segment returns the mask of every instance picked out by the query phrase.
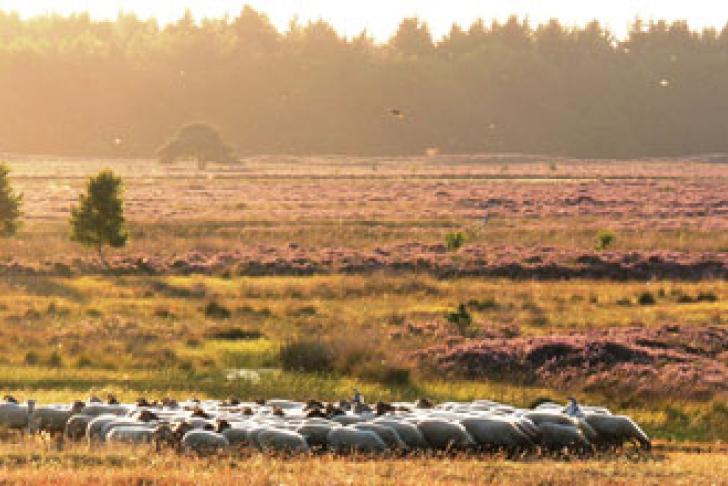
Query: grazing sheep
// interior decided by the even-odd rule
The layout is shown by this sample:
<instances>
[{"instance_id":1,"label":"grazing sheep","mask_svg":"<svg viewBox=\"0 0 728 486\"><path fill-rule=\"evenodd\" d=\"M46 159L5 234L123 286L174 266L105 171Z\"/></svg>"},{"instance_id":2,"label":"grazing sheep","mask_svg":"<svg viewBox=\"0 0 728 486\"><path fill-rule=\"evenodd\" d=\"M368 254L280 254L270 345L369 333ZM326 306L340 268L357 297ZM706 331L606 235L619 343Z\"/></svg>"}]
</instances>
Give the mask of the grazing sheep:
<instances>
[{"instance_id":1,"label":"grazing sheep","mask_svg":"<svg viewBox=\"0 0 728 486\"><path fill-rule=\"evenodd\" d=\"M585 451L590 449L591 445L578 428L574 425L565 425L548 422L543 422L538 426L541 431L542 436L542 445L546 450L555 451L559 451L565 448L573 449L581 451Z\"/></svg>"},{"instance_id":2,"label":"grazing sheep","mask_svg":"<svg viewBox=\"0 0 728 486\"><path fill-rule=\"evenodd\" d=\"M106 436L106 442L111 443L138 444L146 444L151 443L154 437L155 429L147 426L133 426L125 425L111 429Z\"/></svg>"},{"instance_id":3,"label":"grazing sheep","mask_svg":"<svg viewBox=\"0 0 728 486\"><path fill-rule=\"evenodd\" d=\"M78 441L85 437L88 425L93 418L92 416L84 414L76 414L71 416L66 424L65 433L65 437L71 440Z\"/></svg>"},{"instance_id":4,"label":"grazing sheep","mask_svg":"<svg viewBox=\"0 0 728 486\"><path fill-rule=\"evenodd\" d=\"M598 434L598 445L619 447L628 441L636 442L645 450L651 450L651 442L649 438L641 428L630 418L625 416L607 415L599 413L587 414L584 419L589 426Z\"/></svg>"},{"instance_id":5,"label":"grazing sheep","mask_svg":"<svg viewBox=\"0 0 728 486\"><path fill-rule=\"evenodd\" d=\"M329 432L335 427L339 427L339 424L335 425L323 423L311 423L309 422L297 427L296 431L304 437L310 448L322 448L327 446L327 437Z\"/></svg>"},{"instance_id":6,"label":"grazing sheep","mask_svg":"<svg viewBox=\"0 0 728 486\"><path fill-rule=\"evenodd\" d=\"M294 453L308 452L309 447L303 435L297 432L279 429L267 429L260 432L257 438L262 450L267 451L280 451Z\"/></svg>"},{"instance_id":7,"label":"grazing sheep","mask_svg":"<svg viewBox=\"0 0 728 486\"><path fill-rule=\"evenodd\" d=\"M102 415L111 414L121 416L125 415L127 413L127 409L125 407L118 405L111 405L99 404L93 403L95 404L87 405L83 410L83 414L94 417Z\"/></svg>"},{"instance_id":8,"label":"grazing sheep","mask_svg":"<svg viewBox=\"0 0 728 486\"><path fill-rule=\"evenodd\" d=\"M387 446L389 449L405 449L406 445L394 428L378 423L365 422L352 425L351 427L357 430L368 430L377 434Z\"/></svg>"},{"instance_id":9,"label":"grazing sheep","mask_svg":"<svg viewBox=\"0 0 728 486\"><path fill-rule=\"evenodd\" d=\"M181 445L182 449L186 452L194 452L198 454L206 454L215 453L219 451L228 449L230 444L224 435L212 431L196 430L191 430L182 436Z\"/></svg>"},{"instance_id":10,"label":"grazing sheep","mask_svg":"<svg viewBox=\"0 0 728 486\"><path fill-rule=\"evenodd\" d=\"M381 419L381 418L374 421L374 423L390 427L395 430L401 439L409 449L423 449L428 447L428 444L419 429L414 425L409 423L388 419Z\"/></svg>"},{"instance_id":11,"label":"grazing sheep","mask_svg":"<svg viewBox=\"0 0 728 486\"><path fill-rule=\"evenodd\" d=\"M34 410L35 402L30 399L26 405L20 405L14 402L10 402L0 403L0 427L19 430L25 429L28 425L30 416Z\"/></svg>"},{"instance_id":12,"label":"grazing sheep","mask_svg":"<svg viewBox=\"0 0 728 486\"><path fill-rule=\"evenodd\" d=\"M350 425L366 421L363 417L355 415L335 415L330 419L342 425Z\"/></svg>"},{"instance_id":13,"label":"grazing sheep","mask_svg":"<svg viewBox=\"0 0 728 486\"><path fill-rule=\"evenodd\" d=\"M513 450L520 449L531 449L534 445L533 441L513 423L503 419L484 417L474 417L461 420L460 422L479 446L489 449L498 449L505 448Z\"/></svg>"},{"instance_id":14,"label":"grazing sheep","mask_svg":"<svg viewBox=\"0 0 728 486\"><path fill-rule=\"evenodd\" d=\"M384 452L387 448L385 444L377 434L371 431L366 431L358 430L348 427L337 427L330 430L327 436L327 442L329 446L334 452L339 453L359 452L364 453L377 453Z\"/></svg>"},{"instance_id":15,"label":"grazing sheep","mask_svg":"<svg viewBox=\"0 0 728 486\"><path fill-rule=\"evenodd\" d=\"M425 439L430 446L436 449L445 450L466 448L476 444L474 440L463 426L457 423L439 419L426 419L418 422L417 427L422 433Z\"/></svg>"},{"instance_id":16,"label":"grazing sheep","mask_svg":"<svg viewBox=\"0 0 728 486\"><path fill-rule=\"evenodd\" d=\"M247 429L243 428L227 428L221 432L222 434L228 441L231 446L236 446L247 445L249 444L247 436Z\"/></svg>"},{"instance_id":17,"label":"grazing sheep","mask_svg":"<svg viewBox=\"0 0 728 486\"><path fill-rule=\"evenodd\" d=\"M47 432L51 434L63 434L67 423L71 416L81 413L86 405L83 402L77 401L68 409L55 408L47 406L35 408L30 415L28 423L28 428L31 433L43 432Z\"/></svg>"}]
</instances>

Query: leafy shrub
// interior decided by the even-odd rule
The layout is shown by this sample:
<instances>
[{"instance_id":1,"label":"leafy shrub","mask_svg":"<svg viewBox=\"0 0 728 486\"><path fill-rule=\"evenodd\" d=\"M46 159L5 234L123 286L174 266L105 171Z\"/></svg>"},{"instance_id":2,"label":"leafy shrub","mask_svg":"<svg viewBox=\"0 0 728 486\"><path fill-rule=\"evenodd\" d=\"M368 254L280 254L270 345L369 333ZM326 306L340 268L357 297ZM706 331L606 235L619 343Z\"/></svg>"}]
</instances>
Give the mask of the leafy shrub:
<instances>
[{"instance_id":1,"label":"leafy shrub","mask_svg":"<svg viewBox=\"0 0 728 486\"><path fill-rule=\"evenodd\" d=\"M465 304L460 304L455 312L451 312L446 314L445 316L448 322L455 325L460 335L466 335L472 323L472 317Z\"/></svg>"},{"instance_id":2,"label":"leafy shrub","mask_svg":"<svg viewBox=\"0 0 728 486\"><path fill-rule=\"evenodd\" d=\"M704 292L699 292L696 298L697 303L698 302L716 302L718 299L715 293L708 291Z\"/></svg>"},{"instance_id":3,"label":"leafy shrub","mask_svg":"<svg viewBox=\"0 0 728 486\"><path fill-rule=\"evenodd\" d=\"M656 303L656 299L652 293L648 291L643 291L645 292L640 293L637 299L638 304L643 305L653 305Z\"/></svg>"},{"instance_id":4,"label":"leafy shrub","mask_svg":"<svg viewBox=\"0 0 728 486\"><path fill-rule=\"evenodd\" d=\"M293 317L306 317L316 315L317 311L316 307L312 305L305 305L303 306L299 306L294 308L287 311L287 315Z\"/></svg>"},{"instance_id":5,"label":"leafy shrub","mask_svg":"<svg viewBox=\"0 0 728 486\"><path fill-rule=\"evenodd\" d=\"M330 372L333 368L333 354L329 348L323 342L309 339L300 339L283 344L280 349L280 359L281 365L284 370L293 371L317 372L321 373Z\"/></svg>"},{"instance_id":6,"label":"leafy shrub","mask_svg":"<svg viewBox=\"0 0 728 486\"><path fill-rule=\"evenodd\" d=\"M250 330L237 327L229 327L225 328L218 328L210 329L205 336L211 339L228 340L250 340L259 339L263 337L262 333L256 330Z\"/></svg>"},{"instance_id":7,"label":"leafy shrub","mask_svg":"<svg viewBox=\"0 0 728 486\"><path fill-rule=\"evenodd\" d=\"M630 299L626 297L622 298L621 298L616 301L616 304L622 306L630 306L632 303Z\"/></svg>"},{"instance_id":8,"label":"leafy shrub","mask_svg":"<svg viewBox=\"0 0 728 486\"><path fill-rule=\"evenodd\" d=\"M90 308L85 311L85 314L89 317L98 318L103 316L103 312L101 310L94 308Z\"/></svg>"},{"instance_id":9,"label":"leafy shrub","mask_svg":"<svg viewBox=\"0 0 728 486\"><path fill-rule=\"evenodd\" d=\"M58 351L53 351L47 360L47 365L50 367L55 367L57 368L62 366L62 358Z\"/></svg>"},{"instance_id":10,"label":"leafy shrub","mask_svg":"<svg viewBox=\"0 0 728 486\"><path fill-rule=\"evenodd\" d=\"M24 363L27 365L36 365L40 362L40 358L38 354L36 352L32 351L28 351L25 355L24 359Z\"/></svg>"},{"instance_id":11,"label":"leafy shrub","mask_svg":"<svg viewBox=\"0 0 728 486\"><path fill-rule=\"evenodd\" d=\"M613 245L616 240L616 236L614 232L610 230L602 229L597 234L597 241L595 249L599 251L602 251Z\"/></svg>"},{"instance_id":12,"label":"leafy shrub","mask_svg":"<svg viewBox=\"0 0 728 486\"><path fill-rule=\"evenodd\" d=\"M473 299L468 301L467 306L471 309L475 310L480 311L491 309L497 309L498 305L497 301L493 297L487 297L480 300Z\"/></svg>"},{"instance_id":13,"label":"leafy shrub","mask_svg":"<svg viewBox=\"0 0 728 486\"><path fill-rule=\"evenodd\" d=\"M231 311L227 308L221 305L214 301L211 301L205 306L204 311L205 316L209 318L216 319L229 319L231 316Z\"/></svg>"},{"instance_id":14,"label":"leafy shrub","mask_svg":"<svg viewBox=\"0 0 728 486\"><path fill-rule=\"evenodd\" d=\"M89 368L93 366L93 364L92 360L88 357L84 355L80 355L76 361L74 366L77 368Z\"/></svg>"},{"instance_id":15,"label":"leafy shrub","mask_svg":"<svg viewBox=\"0 0 728 486\"><path fill-rule=\"evenodd\" d=\"M406 368L398 366L381 363L374 363L370 362L355 371L355 375L362 379L376 382L388 385L406 385L410 383L410 370Z\"/></svg>"},{"instance_id":16,"label":"leafy shrub","mask_svg":"<svg viewBox=\"0 0 728 486\"><path fill-rule=\"evenodd\" d=\"M154 310L153 314L155 317L167 319L171 319L176 317L175 314L168 309L166 308L158 308Z\"/></svg>"},{"instance_id":17,"label":"leafy shrub","mask_svg":"<svg viewBox=\"0 0 728 486\"><path fill-rule=\"evenodd\" d=\"M677 296L676 302L682 304L692 303L696 302L694 298L686 294L681 294Z\"/></svg>"},{"instance_id":18,"label":"leafy shrub","mask_svg":"<svg viewBox=\"0 0 728 486\"><path fill-rule=\"evenodd\" d=\"M461 232L450 232L445 235L445 241L448 251L456 251L462 247L465 242L465 235Z\"/></svg>"}]
</instances>

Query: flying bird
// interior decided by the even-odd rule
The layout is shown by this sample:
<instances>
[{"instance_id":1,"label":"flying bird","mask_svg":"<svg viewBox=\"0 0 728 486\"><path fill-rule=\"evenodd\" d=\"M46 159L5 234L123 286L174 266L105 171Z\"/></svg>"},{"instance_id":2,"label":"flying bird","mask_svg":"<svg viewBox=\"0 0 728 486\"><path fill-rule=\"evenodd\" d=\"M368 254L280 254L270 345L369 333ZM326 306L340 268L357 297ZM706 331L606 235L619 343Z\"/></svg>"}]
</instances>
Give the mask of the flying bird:
<instances>
[{"instance_id":1,"label":"flying bird","mask_svg":"<svg viewBox=\"0 0 728 486\"><path fill-rule=\"evenodd\" d=\"M402 119L400 118L404 118L404 114L401 110L396 108L393 108L389 111L392 116Z\"/></svg>"}]
</instances>

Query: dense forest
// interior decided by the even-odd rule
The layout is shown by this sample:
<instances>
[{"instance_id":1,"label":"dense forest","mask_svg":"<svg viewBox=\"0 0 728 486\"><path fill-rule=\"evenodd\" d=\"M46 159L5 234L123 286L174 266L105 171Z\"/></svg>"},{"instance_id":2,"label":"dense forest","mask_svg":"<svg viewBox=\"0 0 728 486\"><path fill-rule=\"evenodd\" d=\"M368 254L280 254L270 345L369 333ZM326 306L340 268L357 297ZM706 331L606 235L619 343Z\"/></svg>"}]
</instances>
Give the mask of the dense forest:
<instances>
[{"instance_id":1,"label":"dense forest","mask_svg":"<svg viewBox=\"0 0 728 486\"><path fill-rule=\"evenodd\" d=\"M163 25L122 13L113 21L95 21L85 15L36 17L24 20L11 13L0 13L0 152L127 156L148 156L180 126L196 120L214 124L242 155L255 153L406 154L430 152L525 152L597 157L686 154L728 151L728 29L695 32L684 22L635 22L625 39L617 39L596 21L583 27L566 27L555 21L536 27L514 17L503 23L477 21L467 28L455 25L447 36L434 42L427 25L416 19L404 19L395 35L386 43L376 43L365 33L350 39L343 38L326 22L292 23L285 33L278 32L265 16L247 7L235 18L195 20L189 13L174 24Z\"/></svg>"}]
</instances>

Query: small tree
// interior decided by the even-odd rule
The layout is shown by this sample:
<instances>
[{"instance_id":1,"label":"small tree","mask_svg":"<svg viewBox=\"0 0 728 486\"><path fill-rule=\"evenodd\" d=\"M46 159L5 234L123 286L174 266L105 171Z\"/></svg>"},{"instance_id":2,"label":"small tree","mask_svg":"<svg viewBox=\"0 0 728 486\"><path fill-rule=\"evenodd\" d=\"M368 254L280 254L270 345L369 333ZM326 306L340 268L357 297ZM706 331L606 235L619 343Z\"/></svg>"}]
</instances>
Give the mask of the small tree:
<instances>
[{"instance_id":1,"label":"small tree","mask_svg":"<svg viewBox=\"0 0 728 486\"><path fill-rule=\"evenodd\" d=\"M446 246L449 251L456 251L462 247L465 242L465 235L461 232L450 232L445 235L445 240Z\"/></svg>"},{"instance_id":2,"label":"small tree","mask_svg":"<svg viewBox=\"0 0 728 486\"><path fill-rule=\"evenodd\" d=\"M97 248L100 258L104 261L103 246L122 247L126 244L128 237L125 226L125 220L123 212L123 188L121 178L115 176L111 170L104 170L94 177L89 178L86 194L79 194L78 205L72 207L70 220L71 230L71 240L88 246Z\"/></svg>"},{"instance_id":3,"label":"small tree","mask_svg":"<svg viewBox=\"0 0 728 486\"><path fill-rule=\"evenodd\" d=\"M603 229L598 232L597 237L597 242L595 246L596 250L600 251L604 250L613 245L616 239L615 233L610 230Z\"/></svg>"},{"instance_id":4,"label":"small tree","mask_svg":"<svg viewBox=\"0 0 728 486\"><path fill-rule=\"evenodd\" d=\"M180 128L174 136L157 151L160 163L170 163L180 159L193 159L200 170L204 169L208 162L231 163L238 162L233 149L224 142L216 129L206 123L193 123Z\"/></svg>"},{"instance_id":5,"label":"small tree","mask_svg":"<svg viewBox=\"0 0 728 486\"><path fill-rule=\"evenodd\" d=\"M22 195L15 193L10 184L8 178L9 169L4 163L0 163L0 236L5 237L9 237L15 234L20 226L20 221L19 219L21 214L20 207L22 203Z\"/></svg>"}]
</instances>

